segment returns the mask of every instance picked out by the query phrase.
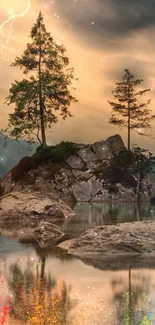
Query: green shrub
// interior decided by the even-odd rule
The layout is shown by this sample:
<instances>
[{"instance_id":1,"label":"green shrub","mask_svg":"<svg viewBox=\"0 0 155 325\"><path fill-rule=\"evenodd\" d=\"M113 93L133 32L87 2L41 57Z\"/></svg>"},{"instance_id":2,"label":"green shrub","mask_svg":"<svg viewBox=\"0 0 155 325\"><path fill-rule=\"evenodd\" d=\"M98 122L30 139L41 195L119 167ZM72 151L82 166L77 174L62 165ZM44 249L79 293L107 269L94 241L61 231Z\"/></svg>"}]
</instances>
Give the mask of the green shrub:
<instances>
[{"instance_id":1,"label":"green shrub","mask_svg":"<svg viewBox=\"0 0 155 325\"><path fill-rule=\"evenodd\" d=\"M71 142L61 142L55 146L51 146L43 145L38 148L34 156L35 156L39 157L42 162L46 162L61 163L66 161L69 157L69 156L73 155L77 153L77 149L75 144Z\"/></svg>"},{"instance_id":2,"label":"green shrub","mask_svg":"<svg viewBox=\"0 0 155 325\"><path fill-rule=\"evenodd\" d=\"M118 166L110 166L112 165L106 166L104 164L100 166L94 171L94 174L98 179L107 181L109 183L113 184L118 183L122 183L122 182L124 178L124 173L122 169Z\"/></svg>"},{"instance_id":3,"label":"green shrub","mask_svg":"<svg viewBox=\"0 0 155 325\"><path fill-rule=\"evenodd\" d=\"M140 175L140 179L143 179L148 173L153 172L153 168L155 165L155 156L152 155L148 150L142 149L138 147L133 147L132 150L124 150L118 155L114 155L111 159L108 166L107 167L105 163L101 164L94 172L94 175L98 178L102 180L104 180L108 183L113 184L121 183L125 186L130 186L134 188L138 187L137 186L137 181L133 175L138 174Z\"/></svg>"},{"instance_id":4,"label":"green shrub","mask_svg":"<svg viewBox=\"0 0 155 325\"><path fill-rule=\"evenodd\" d=\"M130 170L134 174L138 173L140 174L142 178L149 173L153 171L153 167L155 163L155 156L147 150L136 146L131 149L133 150L124 150L117 156L115 155L111 160L111 167L115 168L119 168L124 171Z\"/></svg>"}]
</instances>

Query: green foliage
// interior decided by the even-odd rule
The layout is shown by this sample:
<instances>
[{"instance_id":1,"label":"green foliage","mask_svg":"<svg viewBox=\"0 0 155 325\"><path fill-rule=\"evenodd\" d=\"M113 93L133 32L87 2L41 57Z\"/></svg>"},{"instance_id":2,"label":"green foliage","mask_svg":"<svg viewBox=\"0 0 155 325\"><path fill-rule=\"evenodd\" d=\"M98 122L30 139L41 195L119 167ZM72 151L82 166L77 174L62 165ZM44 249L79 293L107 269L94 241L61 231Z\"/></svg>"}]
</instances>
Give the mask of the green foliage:
<instances>
[{"instance_id":1,"label":"green foliage","mask_svg":"<svg viewBox=\"0 0 155 325\"><path fill-rule=\"evenodd\" d=\"M30 35L32 42L27 44L27 46L21 58L17 57L12 65L14 67L19 66L27 76L30 72L31 74L28 79L24 79L21 81L15 81L11 86L9 96L5 99L8 105L14 104L15 106L14 112L9 115L9 123L7 131L9 135L18 139L23 137L32 140L36 137L40 143L46 143L45 129L53 127L51 126L58 121L58 115L65 119L71 115L69 108L72 102L78 102L71 94L70 90L72 86L73 74L74 70L72 68L68 68L69 60L66 54L66 48L62 45L58 45L50 34L46 30L42 14L40 13L34 26L32 27Z\"/></svg>"},{"instance_id":2,"label":"green foliage","mask_svg":"<svg viewBox=\"0 0 155 325\"><path fill-rule=\"evenodd\" d=\"M134 146L131 150L125 150L121 151L119 155L114 155L111 159L108 165L102 164L94 171L94 175L99 179L105 181L107 184L107 188L110 193L117 193L118 191L116 184L119 183L123 184L125 186L129 186L133 188L137 188L137 180L134 175L139 174L141 181L148 173L152 173L155 165L155 157L147 150Z\"/></svg>"},{"instance_id":3,"label":"green foliage","mask_svg":"<svg viewBox=\"0 0 155 325\"><path fill-rule=\"evenodd\" d=\"M125 150L121 152L118 156L114 155L114 156L111 160L111 166L115 168L119 168L121 170L125 172L129 169L133 174L139 173L141 177L143 177L149 173L153 171L153 167L155 163L155 156L147 150L136 146L131 149L133 150Z\"/></svg>"},{"instance_id":4,"label":"green foliage","mask_svg":"<svg viewBox=\"0 0 155 325\"><path fill-rule=\"evenodd\" d=\"M106 181L112 185L116 184L117 183L122 183L124 178L124 174L121 168L118 166L114 164L112 166L111 162L109 165L107 165L103 163L94 170L94 172L93 172L96 177L101 180ZM108 188L109 190L109 187Z\"/></svg>"},{"instance_id":5,"label":"green foliage","mask_svg":"<svg viewBox=\"0 0 155 325\"><path fill-rule=\"evenodd\" d=\"M137 86L140 86L144 79L135 79L135 78L128 69L125 69L125 73L123 77L121 82L117 82L115 88L112 92L114 98L117 102L108 101L111 107L113 112L109 122L117 126L124 127L128 127L128 150L130 150L130 132L132 129L137 130L139 134L144 135L149 135L144 133L141 129L148 131L147 130L151 129L151 122L155 117L150 109L147 108L151 100L147 100L144 104L139 102L139 97L149 91L151 89L137 90Z\"/></svg>"},{"instance_id":6,"label":"green foliage","mask_svg":"<svg viewBox=\"0 0 155 325\"><path fill-rule=\"evenodd\" d=\"M66 161L69 157L70 156L76 154L77 151L76 144L75 144L71 142L65 142L63 141L55 146L51 146L43 145L38 148L37 149L35 156L39 157L42 160L47 162L48 161L54 163L62 163Z\"/></svg>"}]
</instances>

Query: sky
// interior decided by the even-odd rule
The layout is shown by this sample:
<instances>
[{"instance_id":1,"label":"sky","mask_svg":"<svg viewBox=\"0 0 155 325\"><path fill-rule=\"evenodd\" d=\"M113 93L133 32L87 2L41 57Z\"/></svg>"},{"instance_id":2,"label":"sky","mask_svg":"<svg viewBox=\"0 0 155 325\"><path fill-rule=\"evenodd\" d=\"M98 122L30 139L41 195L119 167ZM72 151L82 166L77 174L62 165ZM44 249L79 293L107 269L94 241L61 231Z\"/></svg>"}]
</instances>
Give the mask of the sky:
<instances>
[{"instance_id":1,"label":"sky","mask_svg":"<svg viewBox=\"0 0 155 325\"><path fill-rule=\"evenodd\" d=\"M127 130L122 130L108 123L111 113L111 108L108 103L108 100L113 100L112 91L115 87L115 83L119 81L124 73L124 69L128 68L138 78L144 79L143 88L151 88L151 92L143 97L143 102L151 97L151 103L149 107L155 115L155 6L155 0L60 0L20 0L16 1L12 0L0 0L0 104L0 129L5 128L7 124L8 114L13 111L13 107L8 107L5 103L5 97L9 94L9 90L11 83L22 78L22 72L18 68L10 67L16 56L20 56L25 48L28 41L30 42L29 36L31 28L35 22L40 10L43 13L47 30L53 36L56 41L64 44L67 50L67 54L70 59L70 66L75 68L74 76L79 80L75 81L76 89L73 93L79 102L71 106L71 110L73 117L69 118L65 121L60 120L47 134L48 144L54 144L63 140L84 143L91 143L105 139L109 136L119 133L127 143ZM147 148L155 153L155 120L152 124L152 138L141 137L134 132L132 134L132 143Z\"/></svg>"}]
</instances>

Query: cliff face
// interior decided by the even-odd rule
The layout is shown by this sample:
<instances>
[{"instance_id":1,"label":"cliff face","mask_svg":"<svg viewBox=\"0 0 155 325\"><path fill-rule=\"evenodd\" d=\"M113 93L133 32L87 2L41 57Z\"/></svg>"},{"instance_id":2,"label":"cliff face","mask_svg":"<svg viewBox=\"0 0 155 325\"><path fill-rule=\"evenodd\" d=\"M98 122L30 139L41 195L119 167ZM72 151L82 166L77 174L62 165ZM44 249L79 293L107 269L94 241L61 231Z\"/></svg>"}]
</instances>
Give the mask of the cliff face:
<instances>
[{"instance_id":1,"label":"cliff face","mask_svg":"<svg viewBox=\"0 0 155 325\"><path fill-rule=\"evenodd\" d=\"M104 141L97 142L91 145L77 144L68 147L66 152L63 148L63 161L60 162L60 150L59 145L56 151L55 147L47 147L41 154L37 154L32 157L26 157L22 159L16 167L11 170L4 178L1 183L4 194L13 191L40 191L46 193L54 193L64 200L73 200L86 202L91 201L128 201L147 200L155 196L155 185L151 175L147 175L143 181L139 183L139 175L125 175L119 179L119 175L115 175L115 183L111 183L110 179L114 171L110 169L110 160L113 155L117 155L123 150L125 150L125 146L119 134L111 137Z\"/></svg>"}]
</instances>

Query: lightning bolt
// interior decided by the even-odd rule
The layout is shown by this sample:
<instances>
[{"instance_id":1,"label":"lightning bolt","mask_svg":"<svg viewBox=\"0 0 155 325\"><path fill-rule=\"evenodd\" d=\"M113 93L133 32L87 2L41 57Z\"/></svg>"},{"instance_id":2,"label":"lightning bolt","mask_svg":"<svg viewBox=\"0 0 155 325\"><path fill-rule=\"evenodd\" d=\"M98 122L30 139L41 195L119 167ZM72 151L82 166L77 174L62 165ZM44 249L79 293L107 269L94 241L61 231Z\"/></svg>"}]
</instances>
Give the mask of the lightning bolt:
<instances>
[{"instance_id":1,"label":"lightning bolt","mask_svg":"<svg viewBox=\"0 0 155 325\"><path fill-rule=\"evenodd\" d=\"M9 43L11 39L12 35L13 27L13 25L16 19L24 17L31 8L31 0L27 0L27 5L24 11L20 14L13 14L6 20L1 24L0 25L0 56L3 60L6 59L8 50L9 50ZM6 38L4 35L4 27L7 25L9 25L9 32Z\"/></svg>"}]
</instances>

